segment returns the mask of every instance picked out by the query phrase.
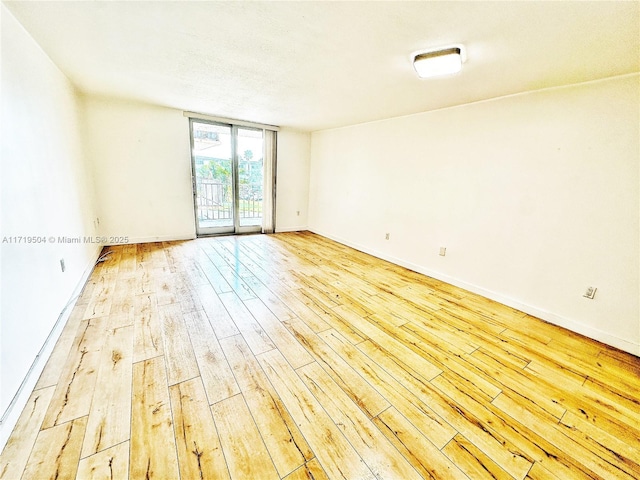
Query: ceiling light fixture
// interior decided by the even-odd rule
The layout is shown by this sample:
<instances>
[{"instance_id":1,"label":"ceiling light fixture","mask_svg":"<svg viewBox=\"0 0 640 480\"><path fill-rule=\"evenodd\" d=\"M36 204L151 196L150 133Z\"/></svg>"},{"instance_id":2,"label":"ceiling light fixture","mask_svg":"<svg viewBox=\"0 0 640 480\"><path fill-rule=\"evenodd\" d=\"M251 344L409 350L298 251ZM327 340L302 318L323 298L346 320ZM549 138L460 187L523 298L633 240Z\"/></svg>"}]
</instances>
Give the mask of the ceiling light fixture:
<instances>
[{"instance_id":1,"label":"ceiling light fixture","mask_svg":"<svg viewBox=\"0 0 640 480\"><path fill-rule=\"evenodd\" d=\"M426 78L454 74L461 71L464 58L464 51L462 45L458 46L453 46L417 52L413 56L413 62L415 70L420 78Z\"/></svg>"}]
</instances>

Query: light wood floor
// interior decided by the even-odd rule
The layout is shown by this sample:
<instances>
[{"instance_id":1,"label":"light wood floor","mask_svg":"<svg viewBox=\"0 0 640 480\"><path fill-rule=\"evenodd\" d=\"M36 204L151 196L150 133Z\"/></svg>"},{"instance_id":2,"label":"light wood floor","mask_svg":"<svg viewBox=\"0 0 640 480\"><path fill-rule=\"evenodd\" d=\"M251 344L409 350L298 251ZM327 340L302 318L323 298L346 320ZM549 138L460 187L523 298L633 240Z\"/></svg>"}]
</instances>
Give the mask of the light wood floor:
<instances>
[{"instance_id":1,"label":"light wood floor","mask_svg":"<svg viewBox=\"0 0 640 480\"><path fill-rule=\"evenodd\" d=\"M309 233L286 233L114 247L110 258L95 269L0 459L2 479L284 479L482 479L607 479L640 478L640 360L476 295L379 260Z\"/></svg>"}]
</instances>

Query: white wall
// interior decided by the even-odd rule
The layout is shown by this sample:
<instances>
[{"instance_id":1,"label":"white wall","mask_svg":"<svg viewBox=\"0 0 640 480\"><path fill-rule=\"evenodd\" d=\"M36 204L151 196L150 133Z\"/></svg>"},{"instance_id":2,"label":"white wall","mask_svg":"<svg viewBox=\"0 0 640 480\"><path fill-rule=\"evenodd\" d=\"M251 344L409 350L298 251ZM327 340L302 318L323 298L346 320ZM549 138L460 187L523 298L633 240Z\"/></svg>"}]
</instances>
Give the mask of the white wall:
<instances>
[{"instance_id":1,"label":"white wall","mask_svg":"<svg viewBox=\"0 0 640 480\"><path fill-rule=\"evenodd\" d=\"M277 169L276 232L303 230L306 229L308 216L309 185L310 151L310 143L311 135L307 132L301 132L289 129L282 129L278 132L277 149Z\"/></svg>"},{"instance_id":2,"label":"white wall","mask_svg":"<svg viewBox=\"0 0 640 480\"><path fill-rule=\"evenodd\" d=\"M195 227L191 181L190 145L188 120L180 111L147 104L116 99L85 96L83 103L87 121L86 136L87 151L94 168L100 235L108 237L128 237L130 243L195 238Z\"/></svg>"},{"instance_id":3,"label":"white wall","mask_svg":"<svg viewBox=\"0 0 640 480\"><path fill-rule=\"evenodd\" d=\"M639 267L640 263L639 78L638 74L591 83L525 94L400 118L312 133L309 229L403 265L466 288L636 354L640 354ZM594 301L581 297L589 284L598 288ZM447 247L446 257L438 256L439 246Z\"/></svg>"},{"instance_id":4,"label":"white wall","mask_svg":"<svg viewBox=\"0 0 640 480\"><path fill-rule=\"evenodd\" d=\"M192 193L188 119L178 110L124 100L86 96L83 101L87 123L87 138L88 152L94 165L100 234L104 236L128 236L130 242L143 242L195 238L195 226ZM278 155L276 221L278 231L305 229L307 223L310 134L287 129L278 132L277 151Z\"/></svg>"},{"instance_id":5,"label":"white wall","mask_svg":"<svg viewBox=\"0 0 640 480\"><path fill-rule=\"evenodd\" d=\"M1 114L2 124L1 197L0 245L1 251L1 354L1 400L0 413L5 411L64 308L91 269L101 247L90 243L74 244L58 243L58 237L93 236L95 214L92 182L84 156L80 132L81 118L76 93L68 80L24 30L3 4L1 8L2 44ZM17 235L45 237L46 243L37 244L15 243ZM46 359L45 355L36 366L25 389L27 397ZM5 437L11 421L2 424L1 437ZM16 404L11 413L19 413L23 406ZM67 270L62 274L60 262L64 258Z\"/></svg>"}]
</instances>

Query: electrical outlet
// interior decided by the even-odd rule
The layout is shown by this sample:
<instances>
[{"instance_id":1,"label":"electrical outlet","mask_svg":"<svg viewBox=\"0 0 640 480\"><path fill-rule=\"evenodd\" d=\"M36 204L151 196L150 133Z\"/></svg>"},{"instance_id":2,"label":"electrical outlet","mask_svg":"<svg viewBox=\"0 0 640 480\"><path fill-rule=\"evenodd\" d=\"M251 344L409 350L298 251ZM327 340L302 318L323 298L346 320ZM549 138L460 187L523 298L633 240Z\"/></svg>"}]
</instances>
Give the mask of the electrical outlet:
<instances>
[{"instance_id":1,"label":"electrical outlet","mask_svg":"<svg viewBox=\"0 0 640 480\"><path fill-rule=\"evenodd\" d=\"M595 295L597 288L592 286L589 286L586 290L583 296L586 298L593 299Z\"/></svg>"},{"instance_id":2,"label":"electrical outlet","mask_svg":"<svg viewBox=\"0 0 640 480\"><path fill-rule=\"evenodd\" d=\"M440 247L439 254L441 256L445 256L446 254L446 247Z\"/></svg>"},{"instance_id":3,"label":"electrical outlet","mask_svg":"<svg viewBox=\"0 0 640 480\"><path fill-rule=\"evenodd\" d=\"M63 258L61 259L60 260L61 271L64 273L65 271L65 262Z\"/></svg>"},{"instance_id":4,"label":"electrical outlet","mask_svg":"<svg viewBox=\"0 0 640 480\"><path fill-rule=\"evenodd\" d=\"M385 239L388 240L390 239L390 233L386 233L385 235Z\"/></svg>"},{"instance_id":5,"label":"electrical outlet","mask_svg":"<svg viewBox=\"0 0 640 480\"><path fill-rule=\"evenodd\" d=\"M298 210L297 212L297 216L299 216L300 215L300 211Z\"/></svg>"}]
</instances>

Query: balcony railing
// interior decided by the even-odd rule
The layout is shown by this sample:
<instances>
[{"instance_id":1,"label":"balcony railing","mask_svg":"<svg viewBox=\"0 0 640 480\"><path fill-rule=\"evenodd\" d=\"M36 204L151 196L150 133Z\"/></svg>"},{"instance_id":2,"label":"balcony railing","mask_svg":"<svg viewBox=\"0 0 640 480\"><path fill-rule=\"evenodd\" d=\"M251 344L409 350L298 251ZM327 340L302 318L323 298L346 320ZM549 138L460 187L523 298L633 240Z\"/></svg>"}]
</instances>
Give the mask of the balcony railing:
<instances>
[{"instance_id":1,"label":"balcony railing","mask_svg":"<svg viewBox=\"0 0 640 480\"><path fill-rule=\"evenodd\" d=\"M197 178L196 183L196 201L200 220L231 220L233 216L232 190L230 185L226 185L215 179ZM262 188L251 185L241 184L239 194L239 215L240 219L258 219L262 217Z\"/></svg>"}]
</instances>

